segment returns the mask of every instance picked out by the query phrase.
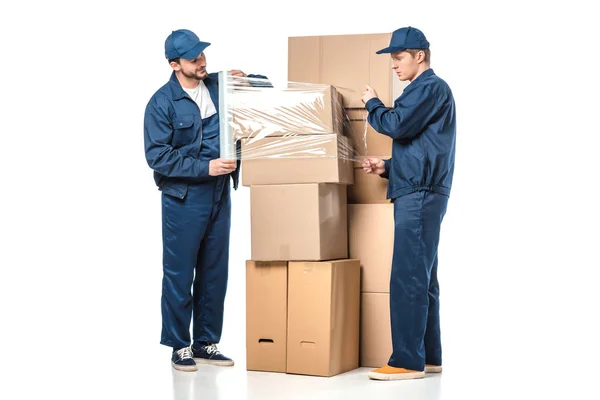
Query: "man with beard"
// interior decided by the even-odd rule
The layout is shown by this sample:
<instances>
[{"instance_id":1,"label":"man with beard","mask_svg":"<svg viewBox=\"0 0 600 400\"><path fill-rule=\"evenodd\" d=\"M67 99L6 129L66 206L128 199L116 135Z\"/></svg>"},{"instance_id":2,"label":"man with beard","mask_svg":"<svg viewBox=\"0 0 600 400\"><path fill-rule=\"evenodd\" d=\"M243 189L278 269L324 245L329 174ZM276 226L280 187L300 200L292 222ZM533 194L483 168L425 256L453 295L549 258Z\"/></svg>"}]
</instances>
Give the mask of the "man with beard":
<instances>
[{"instance_id":1,"label":"man with beard","mask_svg":"<svg viewBox=\"0 0 600 400\"><path fill-rule=\"evenodd\" d=\"M199 40L198 36L189 30L184 29L171 32L165 43L165 55L173 70L170 80L154 94L147 105L144 120L144 141L147 164L153 169L155 182L162 194L163 275L161 304L162 320L162 331L160 343L173 349L171 361L175 369L185 371L197 371L196 363L230 366L235 363L217 349L222 330L224 301L227 288L229 252L231 208L229 179L233 180L233 187L237 189L239 178L239 164L234 160L220 159L218 99L218 74L207 72L204 50L211 44ZM232 70L231 76L265 78L258 75L247 75L239 70ZM190 338L189 326L193 316L193 337Z\"/></svg>"}]
</instances>

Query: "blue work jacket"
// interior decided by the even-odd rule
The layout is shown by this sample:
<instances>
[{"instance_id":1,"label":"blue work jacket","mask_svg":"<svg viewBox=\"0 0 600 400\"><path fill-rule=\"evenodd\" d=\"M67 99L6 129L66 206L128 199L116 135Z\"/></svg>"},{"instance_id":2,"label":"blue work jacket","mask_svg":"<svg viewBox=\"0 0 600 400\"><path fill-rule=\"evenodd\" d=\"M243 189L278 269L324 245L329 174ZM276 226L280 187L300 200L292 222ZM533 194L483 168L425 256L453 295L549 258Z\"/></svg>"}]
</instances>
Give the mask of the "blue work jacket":
<instances>
[{"instance_id":1,"label":"blue work jacket","mask_svg":"<svg viewBox=\"0 0 600 400\"><path fill-rule=\"evenodd\" d=\"M395 100L393 109L389 109L377 98L370 99L365 106L369 113L367 119L370 125L378 132L392 138L392 159L385 160L385 171L381 176L389 179L387 198L392 199L421 190L428 190L450 196L455 160L456 128L456 115L454 98L448 84L437 76L431 68L422 73L407 86L402 94Z\"/></svg>"},{"instance_id":2,"label":"blue work jacket","mask_svg":"<svg viewBox=\"0 0 600 400\"><path fill-rule=\"evenodd\" d=\"M154 94L146 106L144 121L144 138L145 154L148 165L154 170L154 180L159 189L165 193L182 199L186 196L188 185L214 179L209 174L209 164L211 160L200 157L203 136L202 131L202 120L199 108L194 100L184 91L173 71L169 81ZM212 102L219 113L218 73L211 73L203 81L208 89ZM235 190L238 186L240 163L238 159L238 168L230 174ZM251 78L267 78L260 75L247 75Z\"/></svg>"}]
</instances>

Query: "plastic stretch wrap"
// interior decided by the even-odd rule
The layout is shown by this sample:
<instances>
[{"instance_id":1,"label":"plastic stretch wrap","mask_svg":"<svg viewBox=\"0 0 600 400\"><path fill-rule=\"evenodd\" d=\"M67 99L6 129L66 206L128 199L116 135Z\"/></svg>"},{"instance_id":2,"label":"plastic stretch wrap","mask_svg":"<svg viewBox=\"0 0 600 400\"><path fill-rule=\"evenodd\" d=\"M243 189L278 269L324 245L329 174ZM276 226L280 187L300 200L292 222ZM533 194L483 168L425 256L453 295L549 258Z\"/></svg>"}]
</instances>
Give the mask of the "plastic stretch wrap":
<instances>
[{"instance_id":1,"label":"plastic stretch wrap","mask_svg":"<svg viewBox=\"0 0 600 400\"><path fill-rule=\"evenodd\" d=\"M342 99L335 87L328 85L291 82L287 82L280 88L263 79L235 77L222 71L220 76L221 157L241 160L279 158L316 158L327 157L359 162L367 156L382 157L386 154L369 154L367 132L366 111L358 109L346 111L343 107ZM384 136L370 130L369 135Z\"/></svg>"}]
</instances>

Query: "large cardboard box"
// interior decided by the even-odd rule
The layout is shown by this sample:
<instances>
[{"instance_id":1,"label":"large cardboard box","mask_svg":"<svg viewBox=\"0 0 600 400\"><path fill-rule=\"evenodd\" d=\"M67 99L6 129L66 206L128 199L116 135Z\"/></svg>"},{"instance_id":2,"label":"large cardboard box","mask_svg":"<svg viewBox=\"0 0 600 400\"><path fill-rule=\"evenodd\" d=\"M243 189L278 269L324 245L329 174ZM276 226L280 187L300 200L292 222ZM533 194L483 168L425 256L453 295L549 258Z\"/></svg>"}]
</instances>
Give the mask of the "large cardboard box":
<instances>
[{"instance_id":1,"label":"large cardboard box","mask_svg":"<svg viewBox=\"0 0 600 400\"><path fill-rule=\"evenodd\" d=\"M348 204L349 248L350 258L359 259L361 263L361 292L389 293L394 240L394 204Z\"/></svg>"},{"instance_id":2,"label":"large cardboard box","mask_svg":"<svg viewBox=\"0 0 600 400\"><path fill-rule=\"evenodd\" d=\"M359 344L360 274L359 260L338 260L327 262L289 262L288 332L287 373L323 376L332 376L358 368Z\"/></svg>"},{"instance_id":3,"label":"large cardboard box","mask_svg":"<svg viewBox=\"0 0 600 400\"><path fill-rule=\"evenodd\" d=\"M363 34L318 36L288 37L288 80L295 82L321 83L336 86L342 95L345 108L364 108L361 98L366 84L374 88L385 105L391 108L393 101L393 79L398 79L391 68L390 54L376 54L376 51L388 46L391 38L391 33L382 34Z\"/></svg>"},{"instance_id":4,"label":"large cardboard box","mask_svg":"<svg viewBox=\"0 0 600 400\"><path fill-rule=\"evenodd\" d=\"M312 261L348 258L347 225L347 201L345 184L314 184L268 185L253 186L250 188L251 206L251 255L252 260L268 261L281 260L288 261Z\"/></svg>"},{"instance_id":5,"label":"large cardboard box","mask_svg":"<svg viewBox=\"0 0 600 400\"><path fill-rule=\"evenodd\" d=\"M368 111L359 109L346 110L347 117L347 121L345 125L345 133L358 158L374 157L382 159L389 159L392 155L392 145L393 141L391 137L379 133L373 129L367 121ZM362 166L357 161L354 166L358 167Z\"/></svg>"},{"instance_id":6,"label":"large cardboard box","mask_svg":"<svg viewBox=\"0 0 600 400\"><path fill-rule=\"evenodd\" d=\"M341 97L336 88L329 85L297 85L286 89L264 88L257 90L248 90L234 91L230 96L231 124L235 140L254 137L283 136L288 135L343 134L344 114Z\"/></svg>"},{"instance_id":7,"label":"large cardboard box","mask_svg":"<svg viewBox=\"0 0 600 400\"><path fill-rule=\"evenodd\" d=\"M376 174L366 174L362 168L354 168L354 184L348 187L348 204L382 204L391 203L387 196L388 180Z\"/></svg>"},{"instance_id":8,"label":"large cardboard box","mask_svg":"<svg viewBox=\"0 0 600 400\"><path fill-rule=\"evenodd\" d=\"M326 135L301 135L289 137L272 137L244 139L242 143L242 182L243 186L278 184L314 183L332 183L351 184L355 181L352 166L352 150L346 137L334 134Z\"/></svg>"},{"instance_id":9,"label":"large cardboard box","mask_svg":"<svg viewBox=\"0 0 600 400\"><path fill-rule=\"evenodd\" d=\"M286 372L287 332L287 299L288 277L287 262L261 262L247 261L246 266L246 338L247 370L278 372Z\"/></svg>"},{"instance_id":10,"label":"large cardboard box","mask_svg":"<svg viewBox=\"0 0 600 400\"><path fill-rule=\"evenodd\" d=\"M389 295L388 293L361 293L361 328L360 351L360 367L373 367L378 368L387 364L392 353L392 348Z\"/></svg>"}]
</instances>

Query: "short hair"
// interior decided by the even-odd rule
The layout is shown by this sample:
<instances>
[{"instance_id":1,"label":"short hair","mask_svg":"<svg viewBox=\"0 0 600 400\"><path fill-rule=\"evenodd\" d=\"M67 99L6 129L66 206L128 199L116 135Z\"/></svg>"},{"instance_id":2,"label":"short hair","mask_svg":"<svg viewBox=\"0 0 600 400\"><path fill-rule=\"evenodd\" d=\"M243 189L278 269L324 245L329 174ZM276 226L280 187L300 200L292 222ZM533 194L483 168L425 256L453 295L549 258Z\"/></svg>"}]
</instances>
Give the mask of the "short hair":
<instances>
[{"instance_id":1,"label":"short hair","mask_svg":"<svg viewBox=\"0 0 600 400\"><path fill-rule=\"evenodd\" d=\"M177 62L175 63L180 64L180 57L176 57L178 58L170 59L168 60L169 64L172 62Z\"/></svg>"},{"instance_id":2,"label":"short hair","mask_svg":"<svg viewBox=\"0 0 600 400\"><path fill-rule=\"evenodd\" d=\"M424 61L427 63L430 63L431 54L430 49L406 49L405 51L411 54L413 58L416 57L416 56L419 51L423 51L425 55Z\"/></svg>"}]
</instances>

